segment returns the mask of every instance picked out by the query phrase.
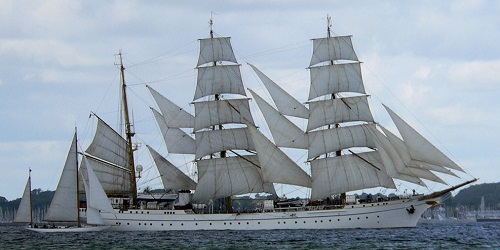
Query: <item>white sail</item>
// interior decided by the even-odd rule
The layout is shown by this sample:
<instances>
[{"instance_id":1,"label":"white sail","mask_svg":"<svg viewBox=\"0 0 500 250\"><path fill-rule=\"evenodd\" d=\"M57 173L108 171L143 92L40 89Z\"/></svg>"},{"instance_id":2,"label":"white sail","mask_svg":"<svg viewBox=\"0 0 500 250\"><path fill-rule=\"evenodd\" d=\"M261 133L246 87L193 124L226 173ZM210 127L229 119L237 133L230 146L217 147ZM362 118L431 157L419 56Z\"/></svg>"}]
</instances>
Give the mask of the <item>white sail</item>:
<instances>
[{"instance_id":1,"label":"white sail","mask_svg":"<svg viewBox=\"0 0 500 250\"><path fill-rule=\"evenodd\" d=\"M466 172L461 168L421 135L402 119L390 109L384 105L389 114L396 125L403 138L404 143L407 145L409 152L413 159L433 164L447 167L464 172Z\"/></svg>"},{"instance_id":2,"label":"white sail","mask_svg":"<svg viewBox=\"0 0 500 250\"><path fill-rule=\"evenodd\" d=\"M87 179L83 173L80 173L82 182L83 183L86 196L87 205L86 210L86 219L87 224L92 225L104 225L104 223L101 215L98 209L91 206L90 207L91 195L91 191L87 183L86 179Z\"/></svg>"},{"instance_id":3,"label":"white sail","mask_svg":"<svg viewBox=\"0 0 500 250\"><path fill-rule=\"evenodd\" d=\"M373 117L368 104L367 96L353 96L355 97L350 97L331 99L309 102L310 113L307 128L307 132L326 125L348 122L359 121L374 122Z\"/></svg>"},{"instance_id":4,"label":"white sail","mask_svg":"<svg viewBox=\"0 0 500 250\"><path fill-rule=\"evenodd\" d=\"M245 96L244 86L243 86L240 69L239 65L220 65L216 66L198 67L198 76L194 99L192 100L196 100L202 97L211 95L220 94L237 94Z\"/></svg>"},{"instance_id":5,"label":"white sail","mask_svg":"<svg viewBox=\"0 0 500 250\"><path fill-rule=\"evenodd\" d=\"M274 191L266 189L262 179L262 175L260 171L258 156L250 156L234 157L218 158L203 160L199 160L197 163L199 180L193 198L196 201L207 201L205 200L227 197L242 194L267 192Z\"/></svg>"},{"instance_id":6,"label":"white sail","mask_svg":"<svg viewBox=\"0 0 500 250\"><path fill-rule=\"evenodd\" d=\"M147 86L154 99L158 106L161 112L168 127L173 128L194 128L194 117L189 113L180 107L169 100L159 93L153 89L151 87Z\"/></svg>"},{"instance_id":7,"label":"white sail","mask_svg":"<svg viewBox=\"0 0 500 250\"><path fill-rule=\"evenodd\" d=\"M31 177L29 177L27 182L22 196L21 201L15 215L13 222L22 223L31 223L31 209L32 211L31 204Z\"/></svg>"},{"instance_id":8,"label":"white sail","mask_svg":"<svg viewBox=\"0 0 500 250\"><path fill-rule=\"evenodd\" d=\"M279 86L254 66L249 64L256 73L263 83L270 94L278 110L281 114L291 116L303 118L307 119L309 116L309 112L307 108L297 100Z\"/></svg>"},{"instance_id":9,"label":"white sail","mask_svg":"<svg viewBox=\"0 0 500 250\"><path fill-rule=\"evenodd\" d=\"M308 132L309 145L308 158L311 159L324 154L341 150L353 147L367 147L376 148L368 128L376 126L373 124L362 124L358 125L348 126Z\"/></svg>"},{"instance_id":10,"label":"white sail","mask_svg":"<svg viewBox=\"0 0 500 250\"><path fill-rule=\"evenodd\" d=\"M195 154L195 142L193 138L179 128L172 127L168 127L168 126L164 118L159 112L152 108L151 109L153 114L163 136L164 141L167 147L168 153L185 154Z\"/></svg>"},{"instance_id":11,"label":"white sail","mask_svg":"<svg viewBox=\"0 0 500 250\"><path fill-rule=\"evenodd\" d=\"M310 66L323 62L333 61L340 60L348 60L357 61L358 59L354 50L351 39L351 36L337 36L335 37L329 37L313 39L313 54L311 59Z\"/></svg>"},{"instance_id":12,"label":"white sail","mask_svg":"<svg viewBox=\"0 0 500 250\"><path fill-rule=\"evenodd\" d=\"M93 165L95 172L104 188L106 193L121 194L129 194L136 191L132 189L130 178L130 164L128 142L102 120L98 118L97 128L93 140L87 149L86 154ZM85 176L87 175L86 164L82 162L80 170ZM79 186L79 190L83 190L83 185L80 180Z\"/></svg>"},{"instance_id":13,"label":"white sail","mask_svg":"<svg viewBox=\"0 0 500 250\"><path fill-rule=\"evenodd\" d=\"M424 162L412 159L408 151L406 144L399 138L391 132L384 127L383 126L379 126L387 137L389 141L393 146L396 150L407 166L416 167L423 169L431 170L439 172L458 177L456 174L449 170L444 167Z\"/></svg>"},{"instance_id":14,"label":"white sail","mask_svg":"<svg viewBox=\"0 0 500 250\"><path fill-rule=\"evenodd\" d=\"M247 122L253 123L253 119L250 110L249 103L248 99L230 99L228 100L221 100L211 101L195 102L195 125L194 130L197 131L204 128L208 128L211 126L231 123L235 123L244 124Z\"/></svg>"},{"instance_id":15,"label":"white sail","mask_svg":"<svg viewBox=\"0 0 500 250\"><path fill-rule=\"evenodd\" d=\"M200 131L196 132L196 157L197 159L210 154L226 150L238 149L243 150L256 150L252 140L247 128L235 128L233 129L214 130Z\"/></svg>"},{"instance_id":16,"label":"white sail","mask_svg":"<svg viewBox=\"0 0 500 250\"><path fill-rule=\"evenodd\" d=\"M264 117L274 139L276 146L281 147L296 148L303 149L307 149L308 145L307 135L303 131L273 108L272 106L265 101L258 95L256 93L249 89Z\"/></svg>"},{"instance_id":17,"label":"white sail","mask_svg":"<svg viewBox=\"0 0 500 250\"><path fill-rule=\"evenodd\" d=\"M73 222L78 221L78 210L77 187L76 182L78 173L77 150L77 138L75 132L72 142L59 182L44 220L47 221L58 221Z\"/></svg>"},{"instance_id":18,"label":"white sail","mask_svg":"<svg viewBox=\"0 0 500 250\"><path fill-rule=\"evenodd\" d=\"M295 185L306 187L311 187L311 177L293 161L270 141L261 133L257 129L254 125L248 124L248 128L252 136L252 139L256 148L264 182L275 183L279 183Z\"/></svg>"},{"instance_id":19,"label":"white sail","mask_svg":"<svg viewBox=\"0 0 500 250\"><path fill-rule=\"evenodd\" d=\"M96 158L92 158L92 156L88 155L88 161L92 164L94 171L106 193L111 194L131 194L130 171L120 166L105 162ZM80 164L80 172L85 176L87 176L87 165L85 161ZM79 179L79 190L85 190L81 179Z\"/></svg>"},{"instance_id":20,"label":"white sail","mask_svg":"<svg viewBox=\"0 0 500 250\"><path fill-rule=\"evenodd\" d=\"M108 198L96 175L93 170L91 162L87 161L87 157L85 155L83 158L87 166L87 170L88 186L90 190L89 194L90 196L87 202L87 206L106 212L111 213L115 213Z\"/></svg>"},{"instance_id":21,"label":"white sail","mask_svg":"<svg viewBox=\"0 0 500 250\"><path fill-rule=\"evenodd\" d=\"M426 185L419 177L412 174L408 174L408 170L404 161L390 143L386 137L375 128L374 127L369 130L373 136L376 147L380 155L383 164L384 170L390 177L406 181L426 187Z\"/></svg>"},{"instance_id":22,"label":"white sail","mask_svg":"<svg viewBox=\"0 0 500 250\"><path fill-rule=\"evenodd\" d=\"M193 180L162 156L148 145L147 146L160 174L163 184L165 190L193 190L196 188L196 184Z\"/></svg>"},{"instance_id":23,"label":"white sail","mask_svg":"<svg viewBox=\"0 0 500 250\"><path fill-rule=\"evenodd\" d=\"M208 63L222 61L227 61L236 63L237 62L231 45L229 37L220 37L216 38L212 38L200 39L200 52L199 59L197 65L198 66Z\"/></svg>"},{"instance_id":24,"label":"white sail","mask_svg":"<svg viewBox=\"0 0 500 250\"><path fill-rule=\"evenodd\" d=\"M373 152L361 153L354 155L346 155L335 157L324 158L311 161L311 174L313 181L312 183L311 200L324 199L332 195L362 189L377 187L396 188L392 179L384 171L379 170L384 168L380 160L379 152Z\"/></svg>"},{"instance_id":25,"label":"white sail","mask_svg":"<svg viewBox=\"0 0 500 250\"><path fill-rule=\"evenodd\" d=\"M330 95L334 93L347 92L351 92L365 94L365 90L362 78L360 65L359 61L354 63L337 64L314 67L310 67L310 71L311 83L309 95L309 100L326 95Z\"/></svg>"}]
</instances>

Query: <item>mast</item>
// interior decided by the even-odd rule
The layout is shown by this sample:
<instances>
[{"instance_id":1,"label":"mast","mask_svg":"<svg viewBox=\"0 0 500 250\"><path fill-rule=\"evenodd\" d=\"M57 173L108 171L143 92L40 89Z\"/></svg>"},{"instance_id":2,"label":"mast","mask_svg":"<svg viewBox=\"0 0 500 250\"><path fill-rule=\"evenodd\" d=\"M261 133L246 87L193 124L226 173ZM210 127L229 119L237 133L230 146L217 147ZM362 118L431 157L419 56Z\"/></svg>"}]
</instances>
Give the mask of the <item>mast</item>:
<instances>
[{"instance_id":1,"label":"mast","mask_svg":"<svg viewBox=\"0 0 500 250\"><path fill-rule=\"evenodd\" d=\"M132 193L132 203L134 206L137 205L137 190L135 173L134 158L133 154L134 150L132 144L132 138L135 133L131 130L131 126L129 118L129 114L127 98L126 93L126 86L124 74L125 69L123 65L121 51L119 51L119 56L120 62L119 62L122 87L122 93L123 103L124 111L123 109L124 114L126 133L126 138L128 143L129 155L129 160L130 178Z\"/></svg>"},{"instance_id":2,"label":"mast","mask_svg":"<svg viewBox=\"0 0 500 250\"><path fill-rule=\"evenodd\" d=\"M79 180L78 167L78 150L77 143L78 145L77 132L77 127L75 127L75 139L76 137L75 146L76 146L75 149L76 150L75 155L76 165L75 163L76 173L76 182L77 186L76 191L76 199L77 207L76 205L77 211L77 223L78 227L81 227L80 214L80 205L78 187Z\"/></svg>"},{"instance_id":3,"label":"mast","mask_svg":"<svg viewBox=\"0 0 500 250\"><path fill-rule=\"evenodd\" d=\"M327 37L330 38L331 38L331 28L332 24L331 22L331 18L327 13ZM344 192L342 193L341 194L341 200L343 206L346 202L346 193ZM335 152L335 156L340 156L342 155L342 151L340 150L339 150ZM331 95L332 99L336 99L336 97L335 93L332 93ZM335 123L335 128L339 128L340 127L339 123ZM333 65L335 61L331 60L330 60L330 64ZM330 124L329 127L330 129Z\"/></svg>"},{"instance_id":4,"label":"mast","mask_svg":"<svg viewBox=\"0 0 500 250\"><path fill-rule=\"evenodd\" d=\"M32 191L31 184L31 171L32 171L30 167L29 170L29 181L28 179L29 185L29 200L30 204L29 202L30 212L30 222L29 226L32 227L33 227L33 222L32 205L32 196L31 189Z\"/></svg>"},{"instance_id":5,"label":"mast","mask_svg":"<svg viewBox=\"0 0 500 250\"><path fill-rule=\"evenodd\" d=\"M226 199L227 210L230 214L232 211L232 201L231 196L227 196ZM212 15L209 21L210 27L210 38L214 39L213 24L213 18ZM226 156L226 152L225 150L220 152L220 158L225 158ZM219 94L215 94L215 101L216 101L220 100L220 96ZM222 130L223 128L222 124L221 124L217 126L219 130ZM214 61L213 61L213 66L216 66L218 62ZM216 127L214 125L213 129L215 130Z\"/></svg>"}]
</instances>

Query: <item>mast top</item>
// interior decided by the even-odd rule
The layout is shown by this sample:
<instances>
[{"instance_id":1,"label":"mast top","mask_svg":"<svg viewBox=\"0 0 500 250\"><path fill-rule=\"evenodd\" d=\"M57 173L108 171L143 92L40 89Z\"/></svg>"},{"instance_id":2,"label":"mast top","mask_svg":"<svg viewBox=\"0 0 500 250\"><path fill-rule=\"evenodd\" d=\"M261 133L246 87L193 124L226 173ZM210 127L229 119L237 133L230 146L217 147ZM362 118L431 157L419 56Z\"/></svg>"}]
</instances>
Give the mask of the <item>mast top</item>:
<instances>
[{"instance_id":1,"label":"mast top","mask_svg":"<svg viewBox=\"0 0 500 250\"><path fill-rule=\"evenodd\" d=\"M209 21L210 29L210 38L211 38L215 37L213 35L213 12L211 12L211 16Z\"/></svg>"},{"instance_id":2,"label":"mast top","mask_svg":"<svg viewBox=\"0 0 500 250\"><path fill-rule=\"evenodd\" d=\"M331 29L330 29L332 25L331 20L331 15L330 17L327 13L327 37L331 37Z\"/></svg>"}]
</instances>

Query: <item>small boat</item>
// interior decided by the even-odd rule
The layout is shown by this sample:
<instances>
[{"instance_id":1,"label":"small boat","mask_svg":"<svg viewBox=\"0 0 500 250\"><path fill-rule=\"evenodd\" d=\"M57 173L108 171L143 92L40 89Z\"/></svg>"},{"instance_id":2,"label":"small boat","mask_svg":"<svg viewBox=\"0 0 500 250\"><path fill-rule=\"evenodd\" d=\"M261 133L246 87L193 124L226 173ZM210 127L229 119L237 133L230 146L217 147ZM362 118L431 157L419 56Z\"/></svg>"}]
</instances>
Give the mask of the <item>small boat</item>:
<instances>
[{"instance_id":1,"label":"small boat","mask_svg":"<svg viewBox=\"0 0 500 250\"><path fill-rule=\"evenodd\" d=\"M29 178L14 222L29 222L28 230L43 233L80 232L102 231L107 229L111 226L102 224L102 219L99 213L89 213L89 211L95 209L94 207L104 207L99 209L106 211L105 206L99 205L95 206L96 199L99 199L99 195L94 195L92 191L99 193L86 187L87 201L87 224L82 224L80 220L80 214L78 192L77 186L78 182L78 163L77 140L76 130L71 146L55 193L43 222L48 222L53 224L48 224L38 225L33 223L32 215L31 196L31 168ZM93 183L93 189L97 189L102 188L99 183ZM87 165L87 169L89 169L89 175L94 173L90 171L91 167ZM107 203L109 203L106 196L104 196ZM65 223L60 225L54 223ZM70 225L75 223L77 225Z\"/></svg>"}]
</instances>

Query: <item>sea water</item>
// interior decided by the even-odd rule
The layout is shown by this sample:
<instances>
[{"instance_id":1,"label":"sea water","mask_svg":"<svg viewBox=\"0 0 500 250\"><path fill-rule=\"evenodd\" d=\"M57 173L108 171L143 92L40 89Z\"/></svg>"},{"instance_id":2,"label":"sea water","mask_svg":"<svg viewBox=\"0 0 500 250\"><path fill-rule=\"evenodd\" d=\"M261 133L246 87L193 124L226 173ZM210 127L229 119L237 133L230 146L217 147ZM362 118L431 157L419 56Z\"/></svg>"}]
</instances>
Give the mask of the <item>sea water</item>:
<instances>
[{"instance_id":1,"label":"sea water","mask_svg":"<svg viewBox=\"0 0 500 250\"><path fill-rule=\"evenodd\" d=\"M29 231L18 225L8 224L0 224L0 249L135 249L281 249L500 249L500 222L481 223L471 222L443 222L441 223L421 223L415 228L375 229L325 230L278 230L256 231L183 231L171 232L165 231L109 232L73 233L55 233L43 234Z\"/></svg>"}]
</instances>

